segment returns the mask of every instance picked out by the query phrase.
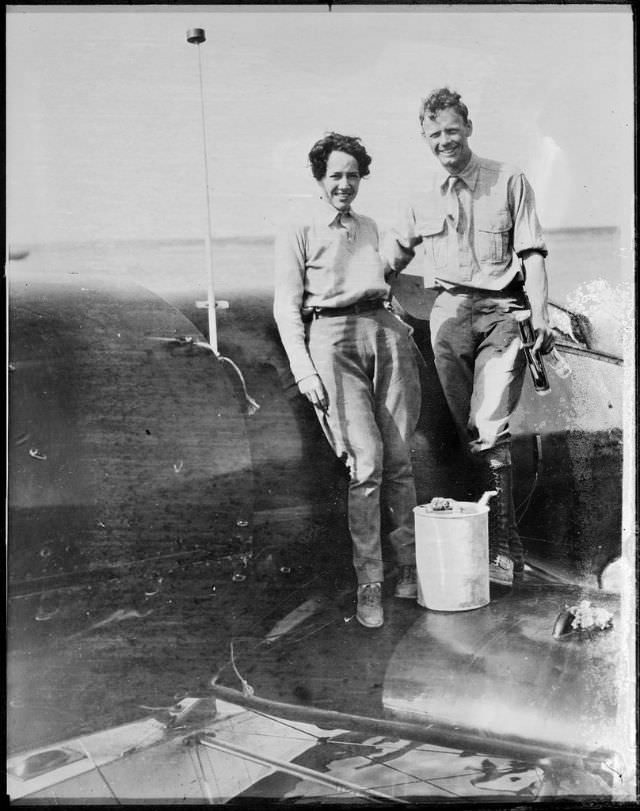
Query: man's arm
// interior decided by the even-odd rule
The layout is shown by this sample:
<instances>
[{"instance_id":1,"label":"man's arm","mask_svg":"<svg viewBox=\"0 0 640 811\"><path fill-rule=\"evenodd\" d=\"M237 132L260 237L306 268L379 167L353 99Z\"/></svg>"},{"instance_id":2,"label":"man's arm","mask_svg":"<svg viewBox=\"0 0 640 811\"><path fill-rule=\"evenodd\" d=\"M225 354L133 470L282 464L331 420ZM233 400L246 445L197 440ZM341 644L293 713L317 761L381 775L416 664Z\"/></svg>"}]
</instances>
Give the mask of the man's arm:
<instances>
[{"instance_id":1,"label":"man's arm","mask_svg":"<svg viewBox=\"0 0 640 811\"><path fill-rule=\"evenodd\" d=\"M549 322L548 305L548 283L544 257L540 252L533 250L526 250L520 255L525 271L525 290L531 306L531 317L532 325L536 334L536 341L532 350L547 354L553 348L555 341Z\"/></svg>"},{"instance_id":2,"label":"man's arm","mask_svg":"<svg viewBox=\"0 0 640 811\"><path fill-rule=\"evenodd\" d=\"M514 229L514 249L522 263L525 275L525 290L532 310L531 321L536 334L534 350L547 354L554 347L554 337L549 324L548 305L548 285L545 261L547 250L536 211L534 191L524 175L520 173L512 178L509 185L510 203L513 207Z\"/></svg>"}]
</instances>

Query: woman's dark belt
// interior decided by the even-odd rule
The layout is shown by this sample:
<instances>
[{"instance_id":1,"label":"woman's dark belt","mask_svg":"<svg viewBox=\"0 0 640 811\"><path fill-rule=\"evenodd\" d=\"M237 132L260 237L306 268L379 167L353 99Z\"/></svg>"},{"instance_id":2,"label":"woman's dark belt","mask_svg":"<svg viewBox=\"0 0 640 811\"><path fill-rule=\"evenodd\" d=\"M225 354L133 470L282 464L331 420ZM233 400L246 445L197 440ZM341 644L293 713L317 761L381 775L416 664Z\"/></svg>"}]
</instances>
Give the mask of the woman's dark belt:
<instances>
[{"instance_id":1,"label":"woman's dark belt","mask_svg":"<svg viewBox=\"0 0 640 811\"><path fill-rule=\"evenodd\" d=\"M371 299L369 300L363 300L344 307L309 307L303 308L303 319L306 317L310 319L315 318L341 316L357 314L373 311L384 307L387 302L383 299Z\"/></svg>"}]
</instances>

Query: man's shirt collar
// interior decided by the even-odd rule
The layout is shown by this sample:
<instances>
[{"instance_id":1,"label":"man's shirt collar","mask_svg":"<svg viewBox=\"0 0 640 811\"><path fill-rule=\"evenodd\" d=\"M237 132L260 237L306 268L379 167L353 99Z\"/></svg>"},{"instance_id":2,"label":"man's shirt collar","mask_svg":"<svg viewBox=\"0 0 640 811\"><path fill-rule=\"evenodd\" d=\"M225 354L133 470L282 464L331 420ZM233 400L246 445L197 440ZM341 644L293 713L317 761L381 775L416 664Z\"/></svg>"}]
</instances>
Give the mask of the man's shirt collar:
<instances>
[{"instance_id":1,"label":"man's shirt collar","mask_svg":"<svg viewBox=\"0 0 640 811\"><path fill-rule=\"evenodd\" d=\"M477 156L473 153L472 153L468 163L462 171L462 172L454 176L461 179L472 192L475 188L478 177L479 165ZM446 184L451 174L442 172L441 175L440 187L444 192L446 189Z\"/></svg>"}]
</instances>

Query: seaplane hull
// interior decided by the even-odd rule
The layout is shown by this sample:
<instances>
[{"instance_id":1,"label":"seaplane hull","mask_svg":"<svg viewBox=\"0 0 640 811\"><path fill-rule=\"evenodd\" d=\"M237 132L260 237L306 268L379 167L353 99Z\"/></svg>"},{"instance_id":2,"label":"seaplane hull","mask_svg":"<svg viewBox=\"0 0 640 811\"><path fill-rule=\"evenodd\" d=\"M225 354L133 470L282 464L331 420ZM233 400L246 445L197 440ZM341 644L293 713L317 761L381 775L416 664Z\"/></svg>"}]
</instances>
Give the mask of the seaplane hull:
<instances>
[{"instance_id":1,"label":"seaplane hull","mask_svg":"<svg viewBox=\"0 0 640 811\"><path fill-rule=\"evenodd\" d=\"M94 272L46 272L35 252L24 265L12 265L9 274L9 599L56 593L59 603L75 588L110 579L124 568L145 570L166 560L228 558L237 572L249 571L258 544L299 531L303 522L344 521L346 484L308 406L298 395L272 320L270 286L256 289L241 276L221 281L218 332L221 360L207 342L207 313L200 289L179 278L155 284L151 273L133 280ZM619 593L600 588L604 570L621 553L622 362L585 344L564 339L559 342L574 370L570 379L553 380L549 397L539 398L527 384L512 427L518 514L529 560L524 584L477 611L441 615L425 610L398 645L388 664L383 694L384 711L412 729L399 748L411 749L419 728L438 728L437 745L463 745L468 732L478 751L560 757L607 759L616 746L617 700L611 685L619 685L622 672ZM59 766L25 777L25 754L11 763L14 797L104 797L106 783L121 797L203 798L221 774L202 777L200 756L176 739L161 745L170 770L158 770L154 755L137 752L123 772L121 758L103 763L76 743L62 746L81 753L60 768L82 770L50 786L35 782ZM413 451L419 502L438 496L477 499L439 387L429 347L427 318L409 314L421 359L424 405ZM561 611L583 598L602 602L614 616L612 629L587 636L553 637L554 624ZM253 764L250 784L219 787L213 798L231 798L277 770L271 763ZM286 763L302 754L295 746L278 756ZM139 776L149 765L154 777L144 790ZM216 765L235 754L216 752ZM13 644L9 607L9 658ZM383 751L367 738L357 741Z\"/></svg>"}]
</instances>

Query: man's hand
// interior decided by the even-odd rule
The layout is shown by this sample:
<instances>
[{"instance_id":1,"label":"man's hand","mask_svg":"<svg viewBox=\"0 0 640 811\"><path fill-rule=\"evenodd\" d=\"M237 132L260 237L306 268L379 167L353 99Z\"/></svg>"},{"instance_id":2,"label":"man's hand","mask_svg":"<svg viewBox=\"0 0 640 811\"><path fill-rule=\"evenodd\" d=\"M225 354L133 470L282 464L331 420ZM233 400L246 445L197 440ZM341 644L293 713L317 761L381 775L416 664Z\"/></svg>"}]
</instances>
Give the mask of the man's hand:
<instances>
[{"instance_id":1,"label":"man's hand","mask_svg":"<svg viewBox=\"0 0 640 811\"><path fill-rule=\"evenodd\" d=\"M327 394L320 378L317 374L303 378L298 383L299 391L307 398L312 405L326 413L329 404Z\"/></svg>"},{"instance_id":2,"label":"man's hand","mask_svg":"<svg viewBox=\"0 0 640 811\"><path fill-rule=\"evenodd\" d=\"M536 339L533 347L533 351L540 351L543 355L548 353L554 348L555 342L555 337L547 319L540 318L536 319L532 314L532 326L536 335Z\"/></svg>"}]
</instances>

